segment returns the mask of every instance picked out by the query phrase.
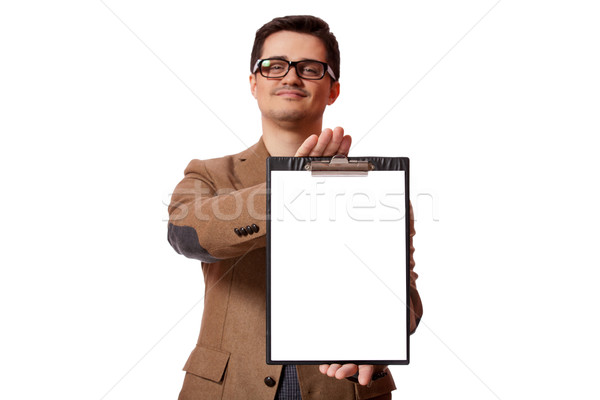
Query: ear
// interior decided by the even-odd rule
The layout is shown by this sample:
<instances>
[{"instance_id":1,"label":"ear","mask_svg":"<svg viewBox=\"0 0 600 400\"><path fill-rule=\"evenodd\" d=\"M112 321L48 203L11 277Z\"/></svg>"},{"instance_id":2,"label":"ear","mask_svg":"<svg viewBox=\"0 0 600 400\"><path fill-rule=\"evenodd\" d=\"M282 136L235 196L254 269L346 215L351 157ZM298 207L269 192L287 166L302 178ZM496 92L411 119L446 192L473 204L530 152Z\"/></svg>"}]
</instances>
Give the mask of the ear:
<instances>
[{"instance_id":1,"label":"ear","mask_svg":"<svg viewBox=\"0 0 600 400\"><path fill-rule=\"evenodd\" d=\"M249 79L250 85L250 89L252 94L255 99L257 98L256 91L256 83L257 85L256 75L254 74L250 74Z\"/></svg>"},{"instance_id":2,"label":"ear","mask_svg":"<svg viewBox=\"0 0 600 400\"><path fill-rule=\"evenodd\" d=\"M340 93L340 85L339 81L336 81L331 85L329 94L328 105L332 105L336 100L338 97Z\"/></svg>"}]
</instances>

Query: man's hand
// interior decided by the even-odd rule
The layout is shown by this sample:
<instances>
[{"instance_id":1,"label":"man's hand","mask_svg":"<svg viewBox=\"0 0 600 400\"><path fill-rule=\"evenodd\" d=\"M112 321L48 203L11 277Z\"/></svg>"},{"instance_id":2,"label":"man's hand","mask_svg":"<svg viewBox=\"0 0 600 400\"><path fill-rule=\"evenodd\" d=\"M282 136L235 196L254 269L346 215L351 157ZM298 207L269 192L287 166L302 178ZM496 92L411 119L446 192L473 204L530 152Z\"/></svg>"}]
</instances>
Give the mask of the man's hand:
<instances>
[{"instance_id":1,"label":"man's hand","mask_svg":"<svg viewBox=\"0 0 600 400\"><path fill-rule=\"evenodd\" d=\"M371 382L371 378L374 372L374 365L366 365L346 364L342 365L338 364L322 364L319 368L320 372L329 376L330 377L334 377L338 379L344 379L353 375L358 371L359 373L358 379L360 385L367 385Z\"/></svg>"},{"instance_id":2,"label":"man's hand","mask_svg":"<svg viewBox=\"0 0 600 400\"><path fill-rule=\"evenodd\" d=\"M306 156L317 157L326 157L333 156L337 154L341 154L347 156L350 148L352 139L349 135L344 135L344 130L340 127L336 127L333 131L330 129L324 129L320 135L313 134L306 139L296 152L295 157L302 157Z\"/></svg>"}]
</instances>

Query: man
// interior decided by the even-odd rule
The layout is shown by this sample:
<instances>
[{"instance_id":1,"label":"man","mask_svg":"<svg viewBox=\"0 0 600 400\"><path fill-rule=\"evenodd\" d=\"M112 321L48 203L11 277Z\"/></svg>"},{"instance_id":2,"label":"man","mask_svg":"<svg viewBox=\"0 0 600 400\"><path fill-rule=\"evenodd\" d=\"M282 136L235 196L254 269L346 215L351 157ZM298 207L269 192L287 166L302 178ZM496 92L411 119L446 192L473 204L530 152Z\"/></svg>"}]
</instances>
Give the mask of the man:
<instances>
[{"instance_id":1,"label":"man","mask_svg":"<svg viewBox=\"0 0 600 400\"><path fill-rule=\"evenodd\" d=\"M250 89L258 104L262 118L263 135L257 143L241 153L212 160L193 160L185 170L185 176L174 191L169 209L168 239L176 251L188 257L201 260L205 282L205 303L199 339L184 368L186 374L179 398L183 400L194 399L296 399L309 400L390 399L395 386L386 366L316 365L289 366L267 365L265 361L265 270L266 172L265 159L270 156L330 156L348 153L352 139L340 128L322 130L322 118L326 106L333 104L340 93L338 44L325 21L311 16L293 16L275 19L258 29L251 57ZM411 331L415 330L422 313L421 303L415 284L416 274L411 269ZM359 384L347 380L358 371ZM383 378L371 380L375 373Z\"/></svg>"}]
</instances>

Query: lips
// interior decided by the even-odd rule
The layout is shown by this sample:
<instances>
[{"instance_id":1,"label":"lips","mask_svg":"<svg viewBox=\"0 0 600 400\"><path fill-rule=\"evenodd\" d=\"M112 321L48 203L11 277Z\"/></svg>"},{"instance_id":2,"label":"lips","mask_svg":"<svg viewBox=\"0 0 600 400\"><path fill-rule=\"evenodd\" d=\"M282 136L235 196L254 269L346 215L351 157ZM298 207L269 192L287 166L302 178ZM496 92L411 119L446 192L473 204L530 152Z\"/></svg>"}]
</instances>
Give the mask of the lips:
<instances>
[{"instance_id":1,"label":"lips","mask_svg":"<svg viewBox=\"0 0 600 400\"><path fill-rule=\"evenodd\" d=\"M307 97L307 93L303 91L299 90L285 89L280 89L275 92L277 96L293 98L300 98Z\"/></svg>"}]
</instances>

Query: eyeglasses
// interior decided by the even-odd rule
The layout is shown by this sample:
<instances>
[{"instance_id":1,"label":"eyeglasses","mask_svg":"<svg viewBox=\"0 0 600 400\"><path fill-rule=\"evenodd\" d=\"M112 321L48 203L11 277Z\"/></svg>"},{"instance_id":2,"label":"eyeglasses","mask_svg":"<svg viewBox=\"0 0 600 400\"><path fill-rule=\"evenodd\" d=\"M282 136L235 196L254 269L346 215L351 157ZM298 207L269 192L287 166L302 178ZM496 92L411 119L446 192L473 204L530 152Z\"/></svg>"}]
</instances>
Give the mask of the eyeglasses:
<instances>
[{"instance_id":1,"label":"eyeglasses","mask_svg":"<svg viewBox=\"0 0 600 400\"><path fill-rule=\"evenodd\" d=\"M297 75L301 78L311 80L321 80L325 75L325 73L329 73L334 82L336 80L335 75L329 65L324 62L313 60L290 61L279 59L258 59L255 65L252 72L255 73L259 71L261 75L267 78L282 78L286 76L292 66L296 69Z\"/></svg>"}]
</instances>

